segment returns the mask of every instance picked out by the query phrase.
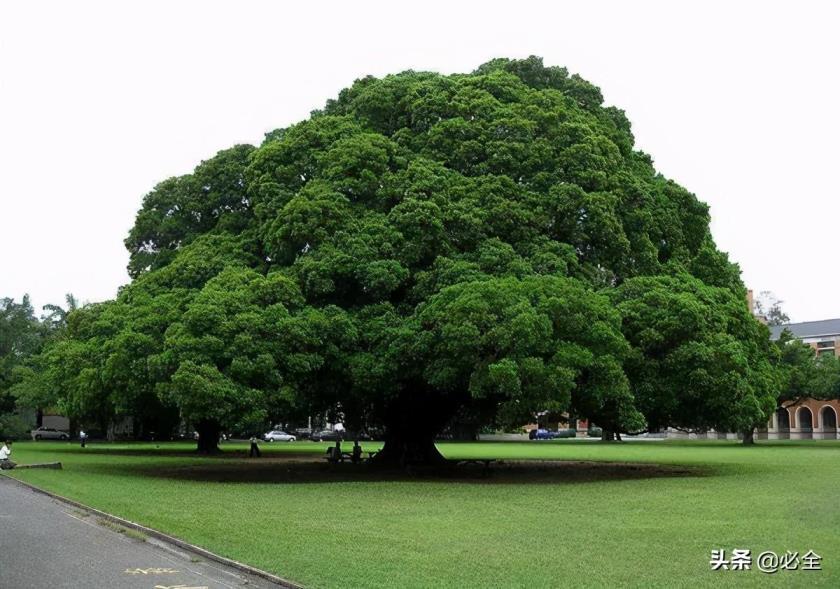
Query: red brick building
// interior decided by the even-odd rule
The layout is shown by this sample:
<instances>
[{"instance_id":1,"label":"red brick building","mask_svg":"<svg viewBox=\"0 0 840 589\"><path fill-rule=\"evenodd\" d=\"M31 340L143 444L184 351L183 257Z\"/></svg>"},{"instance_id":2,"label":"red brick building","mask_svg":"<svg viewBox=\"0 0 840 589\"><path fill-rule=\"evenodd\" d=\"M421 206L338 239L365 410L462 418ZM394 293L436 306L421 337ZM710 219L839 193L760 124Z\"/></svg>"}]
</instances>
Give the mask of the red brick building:
<instances>
[{"instance_id":1,"label":"red brick building","mask_svg":"<svg viewBox=\"0 0 840 589\"><path fill-rule=\"evenodd\" d=\"M769 439L840 439L838 435L838 415L840 415L840 400L821 400L807 398L798 401L783 404L772 417L767 429L758 432L759 436ZM772 339L777 339L785 329L791 332L794 336L814 349L815 354L840 357L840 318L770 327Z\"/></svg>"}]
</instances>

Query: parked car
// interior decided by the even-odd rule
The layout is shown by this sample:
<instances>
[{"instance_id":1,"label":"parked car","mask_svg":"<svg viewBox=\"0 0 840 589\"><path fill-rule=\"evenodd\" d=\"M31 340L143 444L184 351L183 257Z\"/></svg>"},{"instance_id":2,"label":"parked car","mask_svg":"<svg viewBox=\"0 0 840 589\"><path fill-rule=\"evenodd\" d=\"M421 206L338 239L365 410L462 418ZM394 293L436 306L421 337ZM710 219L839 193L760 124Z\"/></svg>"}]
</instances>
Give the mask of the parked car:
<instances>
[{"instance_id":1,"label":"parked car","mask_svg":"<svg viewBox=\"0 0 840 589\"><path fill-rule=\"evenodd\" d=\"M332 441L343 440L344 438L341 432L334 430L322 430L317 432L313 432L310 437L311 441Z\"/></svg>"},{"instance_id":2,"label":"parked car","mask_svg":"<svg viewBox=\"0 0 840 589\"><path fill-rule=\"evenodd\" d=\"M297 428L292 431L293 435L298 439L310 439L313 432L311 428L305 427L300 427L302 428Z\"/></svg>"},{"instance_id":3,"label":"parked car","mask_svg":"<svg viewBox=\"0 0 840 589\"><path fill-rule=\"evenodd\" d=\"M277 430L273 430L263 435L263 437L266 442L282 441L287 442L292 442L296 441L296 437L283 431Z\"/></svg>"},{"instance_id":4,"label":"parked car","mask_svg":"<svg viewBox=\"0 0 840 589\"><path fill-rule=\"evenodd\" d=\"M555 432L545 429L539 428L541 429L534 429L529 431L529 439L534 440L548 440L556 438Z\"/></svg>"},{"instance_id":5,"label":"parked car","mask_svg":"<svg viewBox=\"0 0 840 589\"><path fill-rule=\"evenodd\" d=\"M54 428L41 427L31 431L32 440L50 439L69 440L69 432L58 430Z\"/></svg>"}]
</instances>

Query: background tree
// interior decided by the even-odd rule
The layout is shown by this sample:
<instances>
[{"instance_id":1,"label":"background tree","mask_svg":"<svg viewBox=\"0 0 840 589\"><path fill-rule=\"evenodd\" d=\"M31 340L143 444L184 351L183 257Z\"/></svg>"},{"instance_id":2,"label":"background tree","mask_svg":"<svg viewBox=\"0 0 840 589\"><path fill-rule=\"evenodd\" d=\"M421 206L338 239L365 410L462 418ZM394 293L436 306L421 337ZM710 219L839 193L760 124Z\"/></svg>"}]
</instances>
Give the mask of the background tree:
<instances>
[{"instance_id":1,"label":"background tree","mask_svg":"<svg viewBox=\"0 0 840 589\"><path fill-rule=\"evenodd\" d=\"M46 313L41 317L41 321L52 330L58 330L66 327L67 316L72 312L78 309L80 306L76 298L73 294L69 293L65 295L65 303L64 307L53 304L44 305L43 309Z\"/></svg>"},{"instance_id":2,"label":"background tree","mask_svg":"<svg viewBox=\"0 0 840 589\"><path fill-rule=\"evenodd\" d=\"M754 309L756 314L762 316L767 320L767 324L771 326L778 326L788 324L790 320L789 316L785 313L782 307L783 301L779 299L770 291L764 291L760 292L758 297L754 300Z\"/></svg>"},{"instance_id":3,"label":"background tree","mask_svg":"<svg viewBox=\"0 0 840 589\"><path fill-rule=\"evenodd\" d=\"M14 399L7 393L13 381L13 373L15 368L19 366L29 357L39 352L43 343L43 329L35 314L28 295L24 295L20 303L16 303L12 298L0 298L0 394L0 413L9 412L14 406Z\"/></svg>"},{"instance_id":4,"label":"background tree","mask_svg":"<svg viewBox=\"0 0 840 589\"><path fill-rule=\"evenodd\" d=\"M27 295L18 304L11 298L0 299L0 414L7 424L15 423L15 427L0 426L4 431L0 433L20 435L32 425L29 420L18 415L19 411L34 411L39 424L41 411L54 406L57 398L44 381L41 367L44 361L39 355L43 348L61 336L66 324L67 311L59 306L50 304L44 306L45 314L38 319ZM69 311L76 307L75 298L68 293L66 300Z\"/></svg>"},{"instance_id":5,"label":"background tree","mask_svg":"<svg viewBox=\"0 0 840 589\"><path fill-rule=\"evenodd\" d=\"M15 397L12 392L12 386L16 383L30 358L41 350L45 333L43 327L36 317L28 295L24 295L18 304L13 298L0 298L0 434L10 437L16 437L24 432L26 424L15 412Z\"/></svg>"}]
</instances>

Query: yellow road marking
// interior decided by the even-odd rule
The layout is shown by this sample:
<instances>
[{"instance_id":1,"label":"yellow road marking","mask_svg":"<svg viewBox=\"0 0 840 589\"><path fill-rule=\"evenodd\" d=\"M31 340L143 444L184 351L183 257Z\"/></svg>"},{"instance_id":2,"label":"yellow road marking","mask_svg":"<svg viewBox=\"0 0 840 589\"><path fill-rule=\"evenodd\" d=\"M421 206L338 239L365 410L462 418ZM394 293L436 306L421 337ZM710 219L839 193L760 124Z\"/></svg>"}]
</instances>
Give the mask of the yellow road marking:
<instances>
[{"instance_id":1,"label":"yellow road marking","mask_svg":"<svg viewBox=\"0 0 840 589\"><path fill-rule=\"evenodd\" d=\"M127 569L125 570L125 574L141 574L145 575L154 574L172 574L180 572L171 568L165 568L155 567L151 568L141 569L143 568Z\"/></svg>"}]
</instances>

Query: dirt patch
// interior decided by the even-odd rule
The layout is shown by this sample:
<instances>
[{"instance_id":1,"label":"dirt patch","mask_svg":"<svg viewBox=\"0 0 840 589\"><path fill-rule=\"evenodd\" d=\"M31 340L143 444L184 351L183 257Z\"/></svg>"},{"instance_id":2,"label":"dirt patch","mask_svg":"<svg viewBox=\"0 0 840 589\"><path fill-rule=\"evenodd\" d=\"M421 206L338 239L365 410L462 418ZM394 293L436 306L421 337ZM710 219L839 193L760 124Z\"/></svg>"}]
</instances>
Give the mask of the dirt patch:
<instances>
[{"instance_id":1,"label":"dirt patch","mask_svg":"<svg viewBox=\"0 0 840 589\"><path fill-rule=\"evenodd\" d=\"M678 465L666 465L642 463L584 461L545 461L525 460L492 462L489 466L478 463L464 464L454 460L442 467L395 470L385 470L364 464L329 464L318 456L285 454L281 456L265 456L259 459L209 461L196 464L153 467L147 465L137 466L125 465L117 468L148 477L219 483L259 483L296 484L342 482L407 481L442 481L495 484L563 484L671 477L693 477L711 474L708 469Z\"/></svg>"}]
</instances>

